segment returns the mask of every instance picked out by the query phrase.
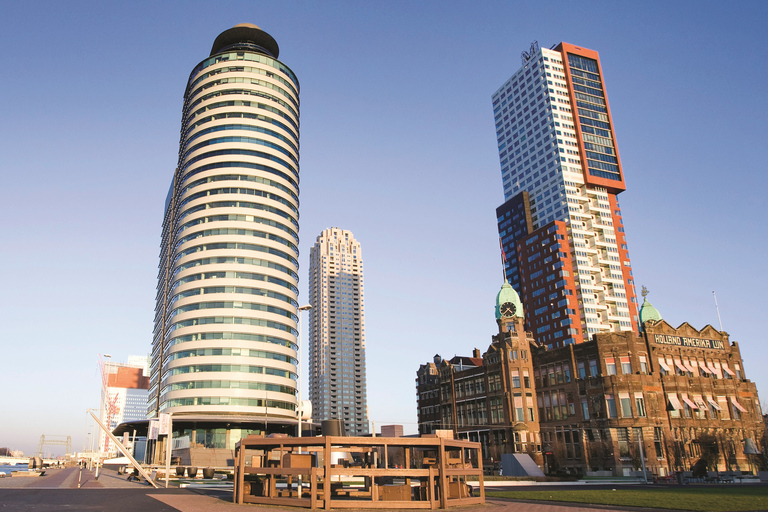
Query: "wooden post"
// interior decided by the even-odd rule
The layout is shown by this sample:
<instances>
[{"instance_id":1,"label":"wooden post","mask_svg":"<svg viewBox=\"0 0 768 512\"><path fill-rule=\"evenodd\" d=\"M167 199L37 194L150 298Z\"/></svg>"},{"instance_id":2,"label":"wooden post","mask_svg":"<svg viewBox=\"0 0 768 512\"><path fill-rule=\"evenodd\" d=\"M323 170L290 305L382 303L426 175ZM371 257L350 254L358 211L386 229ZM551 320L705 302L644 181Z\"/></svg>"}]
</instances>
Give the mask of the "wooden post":
<instances>
[{"instance_id":1,"label":"wooden post","mask_svg":"<svg viewBox=\"0 0 768 512\"><path fill-rule=\"evenodd\" d=\"M237 476L238 480L237 482L239 490L238 493L238 504L243 504L244 498L244 478L245 446L243 446L242 441L239 448L239 455L237 463L238 465L239 471Z\"/></svg>"},{"instance_id":2,"label":"wooden post","mask_svg":"<svg viewBox=\"0 0 768 512\"><path fill-rule=\"evenodd\" d=\"M331 491L330 473L331 465L331 436L325 436L324 461L325 470L323 487L325 500L325 510L330 510L331 506L331 500L332 496Z\"/></svg>"},{"instance_id":3,"label":"wooden post","mask_svg":"<svg viewBox=\"0 0 768 512\"><path fill-rule=\"evenodd\" d=\"M428 483L428 490L427 490L430 503L430 508L433 510L437 508L437 503L435 497L435 469L431 464L429 468Z\"/></svg>"},{"instance_id":4,"label":"wooden post","mask_svg":"<svg viewBox=\"0 0 768 512\"><path fill-rule=\"evenodd\" d=\"M485 503L484 479L482 467L482 452L476 449L476 455L478 462L478 469L480 469L479 481L480 493L481 498L483 503Z\"/></svg>"},{"instance_id":5,"label":"wooden post","mask_svg":"<svg viewBox=\"0 0 768 512\"><path fill-rule=\"evenodd\" d=\"M234 480L232 500L233 503L238 504L238 482L239 466L238 462L239 458L239 446L236 445L235 449L234 464Z\"/></svg>"},{"instance_id":6,"label":"wooden post","mask_svg":"<svg viewBox=\"0 0 768 512\"><path fill-rule=\"evenodd\" d=\"M439 473L438 477L439 481L438 488L440 503L440 508L447 508L447 489L446 460L444 438L440 438L439 451Z\"/></svg>"},{"instance_id":7,"label":"wooden post","mask_svg":"<svg viewBox=\"0 0 768 512\"><path fill-rule=\"evenodd\" d=\"M245 491L245 484L244 486L245 478L245 472L246 450L247 446L241 443L240 450L240 457L239 464L240 470L239 483L240 485L239 502L241 505L244 501Z\"/></svg>"},{"instance_id":8,"label":"wooden post","mask_svg":"<svg viewBox=\"0 0 768 512\"><path fill-rule=\"evenodd\" d=\"M317 468L313 466L310 470L310 508L313 510L317 508Z\"/></svg>"},{"instance_id":9,"label":"wooden post","mask_svg":"<svg viewBox=\"0 0 768 512\"><path fill-rule=\"evenodd\" d=\"M407 447L404 447L404 454L405 462L404 466L406 469L410 469L410 465L411 449L409 446L405 446ZM409 477L405 479L405 484L409 486L410 488L411 482L411 478Z\"/></svg>"}]
</instances>

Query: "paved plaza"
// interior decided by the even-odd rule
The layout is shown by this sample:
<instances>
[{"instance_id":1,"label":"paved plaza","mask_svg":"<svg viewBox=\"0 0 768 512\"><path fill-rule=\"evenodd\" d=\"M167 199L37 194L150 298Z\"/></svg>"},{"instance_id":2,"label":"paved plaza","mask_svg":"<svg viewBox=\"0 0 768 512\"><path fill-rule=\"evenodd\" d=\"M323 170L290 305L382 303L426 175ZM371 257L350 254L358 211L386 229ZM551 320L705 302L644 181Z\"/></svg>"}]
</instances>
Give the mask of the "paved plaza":
<instances>
[{"instance_id":1,"label":"paved plaza","mask_svg":"<svg viewBox=\"0 0 768 512\"><path fill-rule=\"evenodd\" d=\"M143 483L127 481L126 477L110 470L102 470L98 480L91 471L72 468L50 469L42 477L12 477L0 478L0 512L56 512L60 511L159 512L232 512L305 510L286 507L274 507L259 505L236 505L231 502L232 490L209 488L181 488L175 487L155 489ZM632 511L639 512L653 510L648 509L523 502L491 499L484 505L450 508L458 512L494 512L503 511L526 512L543 512ZM81 487L77 488L79 478Z\"/></svg>"}]
</instances>

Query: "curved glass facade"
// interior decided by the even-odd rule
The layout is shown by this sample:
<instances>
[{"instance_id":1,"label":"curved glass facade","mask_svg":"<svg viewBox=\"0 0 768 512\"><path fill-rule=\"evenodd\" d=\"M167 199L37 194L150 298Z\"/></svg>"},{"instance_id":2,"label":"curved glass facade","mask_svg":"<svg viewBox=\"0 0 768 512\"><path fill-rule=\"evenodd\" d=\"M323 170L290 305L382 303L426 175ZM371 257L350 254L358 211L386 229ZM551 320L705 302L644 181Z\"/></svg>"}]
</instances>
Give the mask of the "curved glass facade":
<instances>
[{"instance_id":1,"label":"curved glass facade","mask_svg":"<svg viewBox=\"0 0 768 512\"><path fill-rule=\"evenodd\" d=\"M178 165L166 200L160 257L151 368L149 416L171 411L176 419L190 415L224 419L228 417L295 421L296 415L299 165L299 83L292 71L267 51L247 42L248 36L240 43L231 41L221 50L198 64L190 75L184 98Z\"/></svg>"}]
</instances>

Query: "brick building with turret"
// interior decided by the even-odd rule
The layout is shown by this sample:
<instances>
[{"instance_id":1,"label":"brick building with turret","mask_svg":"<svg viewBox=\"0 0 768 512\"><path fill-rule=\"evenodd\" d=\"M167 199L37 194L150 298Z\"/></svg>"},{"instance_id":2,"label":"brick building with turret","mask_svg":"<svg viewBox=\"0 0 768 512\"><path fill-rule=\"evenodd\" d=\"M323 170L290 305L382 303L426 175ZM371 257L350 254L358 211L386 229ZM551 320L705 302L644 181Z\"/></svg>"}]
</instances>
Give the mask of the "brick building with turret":
<instances>
[{"instance_id":1,"label":"brick building with turret","mask_svg":"<svg viewBox=\"0 0 768 512\"><path fill-rule=\"evenodd\" d=\"M483 355L476 348L472 357L436 358L433 363L420 367L417 381L420 433L427 433L422 409L427 406L432 413L428 429L453 429L457 437L481 442L486 463L499 460L502 453L528 453L546 473L560 473L630 475L644 467L659 477L678 470L688 470L700 460L712 470L749 470L753 461L744 452L745 444L754 443L759 449L765 430L755 384L746 378L738 343L730 341L728 334L708 326L699 330L686 323L673 328L646 299L640 311L641 334L630 331L595 334L589 341L553 349L538 345L523 328L522 306L515 291L506 283L496 298L496 315L499 332ZM422 383L425 372L430 373L431 381Z\"/></svg>"}]
</instances>

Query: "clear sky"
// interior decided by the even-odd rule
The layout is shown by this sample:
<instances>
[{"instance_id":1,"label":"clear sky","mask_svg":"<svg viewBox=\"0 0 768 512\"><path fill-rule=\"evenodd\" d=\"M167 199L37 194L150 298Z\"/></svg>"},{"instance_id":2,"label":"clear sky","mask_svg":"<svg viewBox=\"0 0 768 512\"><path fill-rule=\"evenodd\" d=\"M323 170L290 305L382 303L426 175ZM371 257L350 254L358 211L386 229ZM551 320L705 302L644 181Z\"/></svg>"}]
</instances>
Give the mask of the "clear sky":
<instances>
[{"instance_id":1,"label":"clear sky","mask_svg":"<svg viewBox=\"0 0 768 512\"><path fill-rule=\"evenodd\" d=\"M208 55L215 36L239 22L256 23L279 41L280 59L295 71L301 83L301 294L306 301L309 248L322 229L334 226L350 230L362 244L365 272L368 396L371 420L377 424L403 424L406 432L416 432L415 370L434 356L470 355L474 347L486 350L496 329L493 306L502 278L495 213L503 198L490 95L520 66L520 54L536 39L543 48L565 41L599 51L628 190L619 195L636 283L649 287L651 301L671 324L719 325L711 291L716 290L724 329L740 344L747 376L768 394L768 355L763 324L767 256L765 151L767 146L768 2L514 2L510 1L262 2L21 2L0 0L0 45L3 57L0 122L0 208L3 230L0 239L0 445L34 452L40 435L71 435L75 449L83 449L87 408L99 406L98 354L109 353L117 362L150 351L163 203L177 159L183 91L191 69Z\"/></svg>"}]
</instances>

